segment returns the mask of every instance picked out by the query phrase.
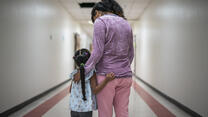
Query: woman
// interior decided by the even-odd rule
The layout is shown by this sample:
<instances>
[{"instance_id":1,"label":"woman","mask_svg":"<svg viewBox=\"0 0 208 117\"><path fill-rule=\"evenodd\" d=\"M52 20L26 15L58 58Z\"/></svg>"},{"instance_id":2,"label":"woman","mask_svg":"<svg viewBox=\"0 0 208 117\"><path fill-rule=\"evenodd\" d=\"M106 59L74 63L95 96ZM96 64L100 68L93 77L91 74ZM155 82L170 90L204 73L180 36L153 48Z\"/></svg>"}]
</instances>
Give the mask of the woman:
<instances>
[{"instance_id":1,"label":"woman","mask_svg":"<svg viewBox=\"0 0 208 117\"><path fill-rule=\"evenodd\" d=\"M102 91L97 94L97 98L98 110L99 117L112 117L113 109L113 105L115 111L116 117L128 117L128 107L129 101L130 89L132 82L132 72L130 67L134 56L133 41L132 29L128 23L125 19L123 11L119 4L113 0L103 0L97 3L92 10L91 14L91 18L94 24L93 45L93 49L92 53L90 57L85 65L85 73L89 73L92 69L96 69L97 79L98 84L102 82L106 77L104 76L108 73L113 72L115 75L115 79L107 84L102 90ZM76 73L74 81L78 83L79 79L80 73Z\"/></svg>"}]
</instances>

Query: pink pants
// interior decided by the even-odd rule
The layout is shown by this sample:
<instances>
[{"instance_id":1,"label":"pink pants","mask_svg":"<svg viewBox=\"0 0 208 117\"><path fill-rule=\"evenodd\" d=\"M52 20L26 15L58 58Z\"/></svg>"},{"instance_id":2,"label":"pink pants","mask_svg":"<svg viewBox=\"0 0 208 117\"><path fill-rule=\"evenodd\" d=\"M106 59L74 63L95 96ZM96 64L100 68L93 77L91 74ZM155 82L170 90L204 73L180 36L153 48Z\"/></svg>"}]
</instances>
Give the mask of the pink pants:
<instances>
[{"instance_id":1,"label":"pink pants","mask_svg":"<svg viewBox=\"0 0 208 117\"><path fill-rule=\"evenodd\" d=\"M112 117L113 111L113 105L115 111L116 117L128 117L128 109L130 90L132 82L132 78L117 78L107 84L97 95L98 113L99 117ZM97 76L97 78L98 84L104 80L105 78L105 76Z\"/></svg>"}]
</instances>

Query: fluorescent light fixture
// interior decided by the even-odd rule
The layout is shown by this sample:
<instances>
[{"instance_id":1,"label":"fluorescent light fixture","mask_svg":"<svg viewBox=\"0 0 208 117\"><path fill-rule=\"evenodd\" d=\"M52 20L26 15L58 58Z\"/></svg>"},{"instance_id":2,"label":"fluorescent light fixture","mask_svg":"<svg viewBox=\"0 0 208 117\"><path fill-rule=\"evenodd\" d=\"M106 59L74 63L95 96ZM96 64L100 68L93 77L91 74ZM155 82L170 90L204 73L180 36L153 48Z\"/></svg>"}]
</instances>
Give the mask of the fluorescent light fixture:
<instances>
[{"instance_id":1,"label":"fluorescent light fixture","mask_svg":"<svg viewBox=\"0 0 208 117\"><path fill-rule=\"evenodd\" d=\"M84 3L79 3L81 9L82 8L92 8L95 4L95 2L82 2Z\"/></svg>"}]
</instances>

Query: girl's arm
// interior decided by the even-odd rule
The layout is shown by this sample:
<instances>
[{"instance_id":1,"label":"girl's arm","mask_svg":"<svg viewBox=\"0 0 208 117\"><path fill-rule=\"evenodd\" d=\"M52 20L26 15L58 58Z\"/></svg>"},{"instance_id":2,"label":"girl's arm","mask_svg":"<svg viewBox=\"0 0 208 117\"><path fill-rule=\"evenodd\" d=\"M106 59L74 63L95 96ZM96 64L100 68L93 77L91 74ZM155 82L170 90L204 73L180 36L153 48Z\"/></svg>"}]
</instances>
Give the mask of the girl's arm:
<instances>
[{"instance_id":1,"label":"girl's arm","mask_svg":"<svg viewBox=\"0 0 208 117\"><path fill-rule=\"evenodd\" d=\"M107 74L105 79L99 84L97 86L97 82L96 75L94 72L94 74L90 80L92 90L94 94L96 94L102 90L106 85L107 83L111 81L115 78L113 73L111 73Z\"/></svg>"}]
</instances>

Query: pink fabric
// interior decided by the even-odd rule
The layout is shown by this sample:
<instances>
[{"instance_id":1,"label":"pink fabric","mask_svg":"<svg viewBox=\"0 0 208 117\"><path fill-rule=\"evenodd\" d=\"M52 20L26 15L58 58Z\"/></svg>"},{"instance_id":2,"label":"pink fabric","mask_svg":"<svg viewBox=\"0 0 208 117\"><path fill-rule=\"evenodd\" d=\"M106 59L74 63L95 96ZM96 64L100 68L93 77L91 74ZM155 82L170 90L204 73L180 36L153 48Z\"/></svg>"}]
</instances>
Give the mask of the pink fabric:
<instances>
[{"instance_id":1,"label":"pink fabric","mask_svg":"<svg viewBox=\"0 0 208 117\"><path fill-rule=\"evenodd\" d=\"M107 84L97 95L98 113L99 117L112 117L113 111L113 105L115 111L116 117L129 117L128 114L128 108L129 100L130 90L132 83L132 79L131 77L129 78L117 78ZM97 76L97 78L98 84L104 80L105 78L105 76Z\"/></svg>"}]
</instances>

